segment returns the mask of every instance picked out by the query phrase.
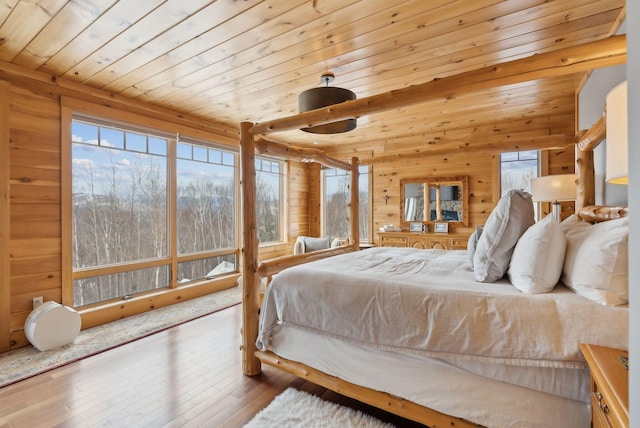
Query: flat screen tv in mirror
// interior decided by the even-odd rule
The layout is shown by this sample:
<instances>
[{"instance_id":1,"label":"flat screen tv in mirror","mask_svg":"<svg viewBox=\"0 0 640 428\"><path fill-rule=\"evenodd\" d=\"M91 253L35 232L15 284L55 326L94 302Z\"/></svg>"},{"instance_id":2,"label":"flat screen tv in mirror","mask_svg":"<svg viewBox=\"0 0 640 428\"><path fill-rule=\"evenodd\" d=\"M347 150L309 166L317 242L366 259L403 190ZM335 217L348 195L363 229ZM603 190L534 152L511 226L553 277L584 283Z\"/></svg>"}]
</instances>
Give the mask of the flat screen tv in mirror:
<instances>
[{"instance_id":1,"label":"flat screen tv in mirror","mask_svg":"<svg viewBox=\"0 0 640 428\"><path fill-rule=\"evenodd\" d=\"M401 225L407 227L412 222L423 222L427 223L444 222L458 224L466 226L468 222L468 176L457 176L455 177L432 177L401 180Z\"/></svg>"}]
</instances>

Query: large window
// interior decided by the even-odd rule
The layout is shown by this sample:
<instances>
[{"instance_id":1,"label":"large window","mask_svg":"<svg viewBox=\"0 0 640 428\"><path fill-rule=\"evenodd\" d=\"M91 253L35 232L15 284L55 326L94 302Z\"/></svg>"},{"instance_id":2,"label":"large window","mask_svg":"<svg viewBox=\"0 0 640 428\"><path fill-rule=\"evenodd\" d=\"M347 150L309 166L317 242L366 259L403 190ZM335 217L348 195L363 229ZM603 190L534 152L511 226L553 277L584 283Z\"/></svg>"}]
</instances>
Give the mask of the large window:
<instances>
[{"instance_id":1,"label":"large window","mask_svg":"<svg viewBox=\"0 0 640 428\"><path fill-rule=\"evenodd\" d=\"M349 236L349 211L350 189L350 172L339 169L324 169L323 174L323 235L345 238ZM359 179L358 183L359 191L359 240L363 242L369 242L369 171L368 166L362 164L359 168Z\"/></svg>"},{"instance_id":2,"label":"large window","mask_svg":"<svg viewBox=\"0 0 640 428\"><path fill-rule=\"evenodd\" d=\"M540 166L540 152L535 150L530 151L510 152L501 154L501 195L504 196L509 190L516 189L531 192L531 180L539 176ZM534 210L535 218L538 218L539 207L539 203L534 203Z\"/></svg>"},{"instance_id":3,"label":"large window","mask_svg":"<svg viewBox=\"0 0 640 428\"><path fill-rule=\"evenodd\" d=\"M236 244L236 200L235 196L236 178L236 157L234 153L216 148L180 139L176 147L176 206L177 254L183 261L178 262L178 281L185 282L198 279L215 277L216 275L236 270L234 255L192 259L200 254L206 254L216 250L234 248Z\"/></svg>"},{"instance_id":4,"label":"large window","mask_svg":"<svg viewBox=\"0 0 640 428\"><path fill-rule=\"evenodd\" d=\"M501 194L502 196L510 190L515 189L524 190L530 193L531 189L531 180L539 175L539 152L535 150L530 151L510 152L501 154Z\"/></svg>"},{"instance_id":5,"label":"large window","mask_svg":"<svg viewBox=\"0 0 640 428\"><path fill-rule=\"evenodd\" d=\"M76 116L72 123L72 249L74 306L78 307L118 298L127 298L137 293L174 286L180 283L211 278L224 273L237 271L236 190L237 178L235 153L201 142L180 139L173 135L103 122Z\"/></svg>"}]
</instances>

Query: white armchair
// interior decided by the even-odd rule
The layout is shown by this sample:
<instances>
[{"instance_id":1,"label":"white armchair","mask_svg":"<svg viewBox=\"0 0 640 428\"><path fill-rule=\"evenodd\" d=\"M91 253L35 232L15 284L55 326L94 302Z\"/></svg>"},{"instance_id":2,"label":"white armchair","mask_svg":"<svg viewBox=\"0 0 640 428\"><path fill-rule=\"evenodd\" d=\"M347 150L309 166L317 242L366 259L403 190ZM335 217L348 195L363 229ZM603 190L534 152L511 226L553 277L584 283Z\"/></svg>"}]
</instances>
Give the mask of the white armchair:
<instances>
[{"instance_id":1,"label":"white armchair","mask_svg":"<svg viewBox=\"0 0 640 428\"><path fill-rule=\"evenodd\" d=\"M340 244L340 239L336 237L319 237L298 236L294 245L294 249L293 250L294 254L301 254L325 249L338 247Z\"/></svg>"}]
</instances>

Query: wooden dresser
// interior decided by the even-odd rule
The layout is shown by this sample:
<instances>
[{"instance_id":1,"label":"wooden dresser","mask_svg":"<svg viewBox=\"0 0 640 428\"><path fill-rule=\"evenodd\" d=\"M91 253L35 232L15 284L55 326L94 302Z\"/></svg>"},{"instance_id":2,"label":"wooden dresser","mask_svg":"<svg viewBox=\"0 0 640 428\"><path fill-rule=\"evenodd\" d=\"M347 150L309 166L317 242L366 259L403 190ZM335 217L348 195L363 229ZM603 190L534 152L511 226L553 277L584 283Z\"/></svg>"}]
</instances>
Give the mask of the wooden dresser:
<instances>
[{"instance_id":1,"label":"wooden dresser","mask_svg":"<svg viewBox=\"0 0 640 428\"><path fill-rule=\"evenodd\" d=\"M400 232L377 232L378 238L378 247L410 247L424 249L466 250L469 234L443 233Z\"/></svg>"},{"instance_id":2,"label":"wooden dresser","mask_svg":"<svg viewBox=\"0 0 640 428\"><path fill-rule=\"evenodd\" d=\"M589 366L591 377L591 396L592 428L628 428L628 371L624 367L619 357L628 357L628 353L620 350L589 344L580 344L580 348Z\"/></svg>"}]
</instances>

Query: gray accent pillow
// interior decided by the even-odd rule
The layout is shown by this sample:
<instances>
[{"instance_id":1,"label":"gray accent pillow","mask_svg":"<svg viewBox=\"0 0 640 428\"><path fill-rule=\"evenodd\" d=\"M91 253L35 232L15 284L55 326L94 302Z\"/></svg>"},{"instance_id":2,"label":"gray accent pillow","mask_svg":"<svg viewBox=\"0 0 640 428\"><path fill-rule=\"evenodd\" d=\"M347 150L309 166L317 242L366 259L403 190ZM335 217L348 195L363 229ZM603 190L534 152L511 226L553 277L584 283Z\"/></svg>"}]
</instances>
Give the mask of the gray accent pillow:
<instances>
[{"instance_id":1,"label":"gray accent pillow","mask_svg":"<svg viewBox=\"0 0 640 428\"><path fill-rule=\"evenodd\" d=\"M467 250L470 268L473 269L473 260L476 249L477 243L481 235L483 230L483 226L477 226L475 231L471 234L468 241Z\"/></svg>"},{"instance_id":2,"label":"gray accent pillow","mask_svg":"<svg viewBox=\"0 0 640 428\"><path fill-rule=\"evenodd\" d=\"M509 190L500 200L490 215L484 227L483 234L479 237L473 260L473 267L476 281L483 282L494 282L504 276L508 268L512 253L518 240L527 229L535 223L533 204L530 193L519 190Z\"/></svg>"},{"instance_id":3,"label":"gray accent pillow","mask_svg":"<svg viewBox=\"0 0 640 428\"><path fill-rule=\"evenodd\" d=\"M331 237L323 237L319 238L311 237L304 237L305 252L309 252L321 250L330 248L331 244Z\"/></svg>"}]
</instances>

